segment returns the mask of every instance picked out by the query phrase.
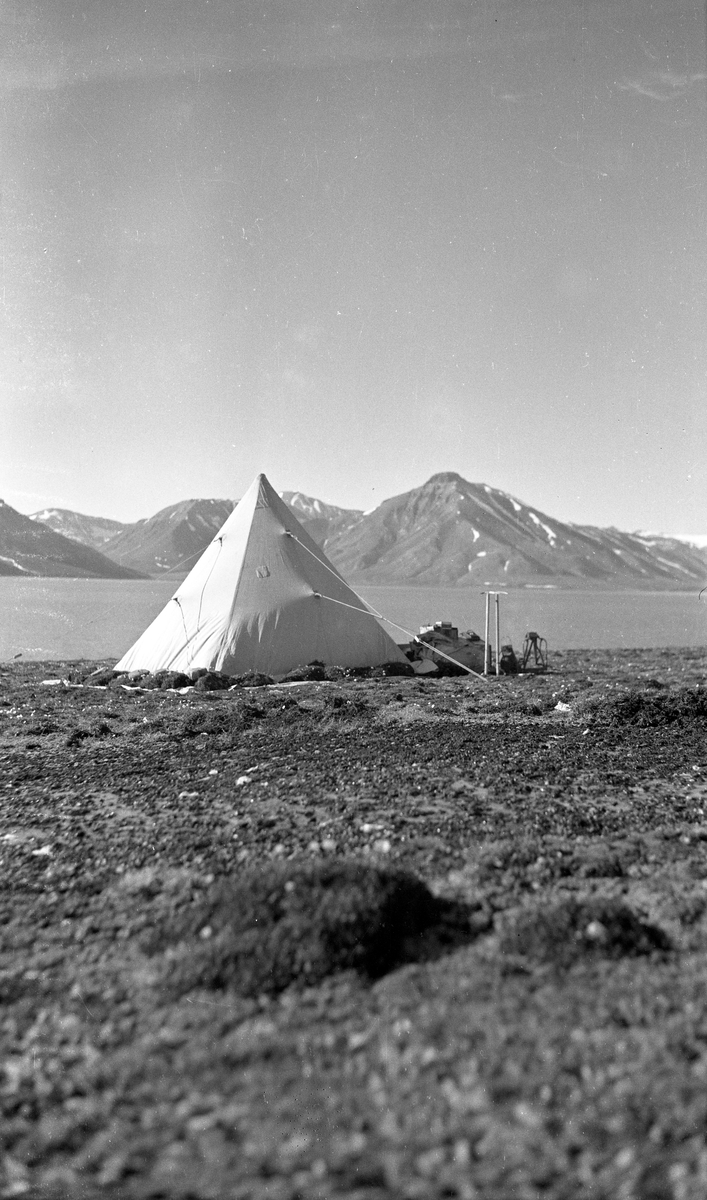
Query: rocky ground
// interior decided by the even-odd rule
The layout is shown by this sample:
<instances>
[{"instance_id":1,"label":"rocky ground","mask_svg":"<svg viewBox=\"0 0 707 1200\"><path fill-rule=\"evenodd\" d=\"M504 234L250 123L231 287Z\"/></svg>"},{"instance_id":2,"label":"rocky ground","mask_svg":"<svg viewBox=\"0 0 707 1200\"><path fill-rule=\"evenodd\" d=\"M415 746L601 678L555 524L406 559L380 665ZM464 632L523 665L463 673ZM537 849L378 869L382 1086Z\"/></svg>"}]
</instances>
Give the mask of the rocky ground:
<instances>
[{"instance_id":1,"label":"rocky ground","mask_svg":"<svg viewBox=\"0 0 707 1200\"><path fill-rule=\"evenodd\" d=\"M707 650L553 654L549 675L488 681L420 678L349 679L213 692L187 692L46 684L47 678L82 681L97 664L0 664L0 999L2 1139L1 1196L288 1200L448 1198L495 1200L703 1200L707 1190L707 696L704 690Z\"/></svg>"}]
</instances>

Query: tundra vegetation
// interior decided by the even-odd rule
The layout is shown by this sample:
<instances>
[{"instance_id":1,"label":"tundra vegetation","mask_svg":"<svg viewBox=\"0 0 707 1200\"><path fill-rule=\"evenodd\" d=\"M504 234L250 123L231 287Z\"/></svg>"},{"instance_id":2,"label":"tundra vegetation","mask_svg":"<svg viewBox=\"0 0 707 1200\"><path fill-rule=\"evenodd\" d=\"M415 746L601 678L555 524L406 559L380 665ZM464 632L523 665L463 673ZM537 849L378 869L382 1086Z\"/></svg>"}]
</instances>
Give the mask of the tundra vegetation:
<instances>
[{"instance_id":1,"label":"tundra vegetation","mask_svg":"<svg viewBox=\"0 0 707 1200\"><path fill-rule=\"evenodd\" d=\"M330 674L277 687L253 678L235 689L170 690L153 678L129 690L98 663L0 665L0 997L2 1140L0 1196L218 1200L416 1199L703 1200L707 1190L707 693L703 690L707 650L556 653L548 675L489 680Z\"/></svg>"}]
</instances>

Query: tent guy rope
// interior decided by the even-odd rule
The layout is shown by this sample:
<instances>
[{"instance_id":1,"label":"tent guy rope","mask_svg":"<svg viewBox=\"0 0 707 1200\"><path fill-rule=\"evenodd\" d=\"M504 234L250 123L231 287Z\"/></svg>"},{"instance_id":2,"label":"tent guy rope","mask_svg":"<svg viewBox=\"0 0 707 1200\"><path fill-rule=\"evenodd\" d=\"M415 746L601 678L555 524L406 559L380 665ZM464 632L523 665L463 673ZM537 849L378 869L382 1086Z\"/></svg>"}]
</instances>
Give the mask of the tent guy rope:
<instances>
[{"instance_id":1,"label":"tent guy rope","mask_svg":"<svg viewBox=\"0 0 707 1200\"><path fill-rule=\"evenodd\" d=\"M363 599L349 584L349 588L364 607L360 609L343 601L337 600L319 593L313 593L323 599L383 621L406 635L419 644L424 645L420 638L411 631L387 618L376 610ZM341 579L340 575L327 564L320 559L290 531L286 530L286 535L294 540L305 550L323 567L336 578ZM435 647L434 652L468 673L484 681L484 676L473 670L439 649Z\"/></svg>"}]
</instances>

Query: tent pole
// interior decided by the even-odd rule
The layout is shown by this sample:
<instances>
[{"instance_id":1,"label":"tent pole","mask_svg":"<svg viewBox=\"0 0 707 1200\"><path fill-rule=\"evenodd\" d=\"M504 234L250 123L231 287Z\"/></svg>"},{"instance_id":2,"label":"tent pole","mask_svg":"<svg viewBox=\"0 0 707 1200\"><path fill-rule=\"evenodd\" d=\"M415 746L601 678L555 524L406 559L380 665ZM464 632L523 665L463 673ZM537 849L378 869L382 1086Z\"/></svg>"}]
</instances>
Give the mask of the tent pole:
<instances>
[{"instance_id":1,"label":"tent pole","mask_svg":"<svg viewBox=\"0 0 707 1200\"><path fill-rule=\"evenodd\" d=\"M490 608L490 593L485 592L485 631L484 654L484 667L483 672L486 677L489 673L490 644L489 640Z\"/></svg>"},{"instance_id":2,"label":"tent pole","mask_svg":"<svg viewBox=\"0 0 707 1200\"><path fill-rule=\"evenodd\" d=\"M495 629L496 651L496 677L500 676L500 597L498 593L496 593L495 600Z\"/></svg>"}]
</instances>

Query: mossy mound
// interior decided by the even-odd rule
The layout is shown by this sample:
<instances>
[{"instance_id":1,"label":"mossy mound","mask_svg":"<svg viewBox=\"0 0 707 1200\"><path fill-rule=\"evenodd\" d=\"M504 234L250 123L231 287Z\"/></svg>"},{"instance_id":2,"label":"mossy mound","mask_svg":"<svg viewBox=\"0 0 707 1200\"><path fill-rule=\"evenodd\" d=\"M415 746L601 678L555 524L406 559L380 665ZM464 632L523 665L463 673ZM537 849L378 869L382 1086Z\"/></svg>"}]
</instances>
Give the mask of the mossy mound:
<instances>
[{"instance_id":1,"label":"mossy mound","mask_svg":"<svg viewBox=\"0 0 707 1200\"><path fill-rule=\"evenodd\" d=\"M546 906L534 906L506 918L500 941L502 952L567 966L592 954L612 958L642 955L673 949L671 940L663 929L644 920L622 901L611 897L565 897Z\"/></svg>"},{"instance_id":2,"label":"mossy mound","mask_svg":"<svg viewBox=\"0 0 707 1200\"><path fill-rule=\"evenodd\" d=\"M213 671L203 671L195 674L194 686L197 691L212 691L227 690L231 685L231 677L221 672Z\"/></svg>"},{"instance_id":3,"label":"mossy mound","mask_svg":"<svg viewBox=\"0 0 707 1200\"><path fill-rule=\"evenodd\" d=\"M81 672L81 677L73 680L73 673L69 672L69 679L76 682L81 682L89 684L93 686L106 686L112 682L115 677L115 671L111 668L100 668L87 674Z\"/></svg>"},{"instance_id":4,"label":"mossy mound","mask_svg":"<svg viewBox=\"0 0 707 1200\"><path fill-rule=\"evenodd\" d=\"M676 724L683 725L694 722L707 723L707 689L697 687L655 692L654 687L649 691L630 690L618 696L605 698L592 707L593 717L602 723L646 727L657 727Z\"/></svg>"},{"instance_id":5,"label":"mossy mound","mask_svg":"<svg viewBox=\"0 0 707 1200\"><path fill-rule=\"evenodd\" d=\"M273 684L273 678L269 675L254 671L249 671L232 676L230 683L231 687L258 687L269 686Z\"/></svg>"},{"instance_id":6,"label":"mossy mound","mask_svg":"<svg viewBox=\"0 0 707 1200\"><path fill-rule=\"evenodd\" d=\"M168 948L164 976L166 987L177 996L197 987L216 989L230 987L242 995L277 994L291 985L312 986L338 971L353 969L373 980L405 962L430 957L473 936L469 913L464 906L435 897L421 880L404 871L379 868L351 860L315 863L293 862L251 870L235 880L219 881L194 905L167 920L146 947L154 953Z\"/></svg>"},{"instance_id":7,"label":"mossy mound","mask_svg":"<svg viewBox=\"0 0 707 1200\"><path fill-rule=\"evenodd\" d=\"M412 666L409 662L403 662L396 660L387 661L372 669L371 674L372 678L391 677L407 677L414 676L415 672Z\"/></svg>"},{"instance_id":8,"label":"mossy mound","mask_svg":"<svg viewBox=\"0 0 707 1200\"><path fill-rule=\"evenodd\" d=\"M182 672L165 670L154 673L143 674L139 679L131 682L138 682L139 686L148 690L167 690L188 687L192 685L193 681L191 677ZM127 679L123 676L117 678Z\"/></svg>"},{"instance_id":9,"label":"mossy mound","mask_svg":"<svg viewBox=\"0 0 707 1200\"><path fill-rule=\"evenodd\" d=\"M315 661L314 662L294 668L284 676L282 682L290 682L323 681L327 678L326 673L326 669L323 663Z\"/></svg>"},{"instance_id":10,"label":"mossy mound","mask_svg":"<svg viewBox=\"0 0 707 1200\"><path fill-rule=\"evenodd\" d=\"M630 866L646 857L649 852L640 839L630 838L612 840L605 837L584 840L556 838L505 839L487 843L481 850L478 857L479 880L483 883L503 881L507 888L514 883L529 886L541 880L545 882L570 878L613 878L625 876Z\"/></svg>"},{"instance_id":11,"label":"mossy mound","mask_svg":"<svg viewBox=\"0 0 707 1200\"><path fill-rule=\"evenodd\" d=\"M191 678L183 672L177 671L165 671L156 673L155 679L159 680L159 686L161 690L177 689L181 688L188 687L192 684Z\"/></svg>"},{"instance_id":12,"label":"mossy mound","mask_svg":"<svg viewBox=\"0 0 707 1200\"><path fill-rule=\"evenodd\" d=\"M171 731L172 738L180 739L206 735L214 737L235 736L251 726L257 720L263 717L265 711L252 704L235 702L233 706L226 708L221 706L215 711L199 709L177 719Z\"/></svg>"},{"instance_id":13,"label":"mossy mound","mask_svg":"<svg viewBox=\"0 0 707 1200\"><path fill-rule=\"evenodd\" d=\"M78 727L73 729L68 735L65 740L65 745L69 747L75 747L87 738L101 738L110 736L114 733L111 727L107 722L96 719L87 727Z\"/></svg>"}]
</instances>

